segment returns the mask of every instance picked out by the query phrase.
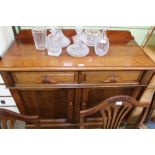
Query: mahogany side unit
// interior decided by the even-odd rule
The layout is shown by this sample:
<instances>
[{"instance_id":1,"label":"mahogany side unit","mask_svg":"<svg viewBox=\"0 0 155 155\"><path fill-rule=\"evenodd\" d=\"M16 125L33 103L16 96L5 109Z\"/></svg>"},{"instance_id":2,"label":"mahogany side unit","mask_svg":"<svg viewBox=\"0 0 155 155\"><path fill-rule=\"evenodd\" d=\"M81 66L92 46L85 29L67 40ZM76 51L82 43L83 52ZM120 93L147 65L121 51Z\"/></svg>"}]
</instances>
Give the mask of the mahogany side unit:
<instances>
[{"instance_id":1,"label":"mahogany side unit","mask_svg":"<svg viewBox=\"0 0 155 155\"><path fill-rule=\"evenodd\" d=\"M106 56L100 57L96 55L93 48L90 48L90 52L88 56L80 58L71 57L67 53L65 47L62 51L62 54L58 57L52 57L47 55L47 51L37 51L34 46L30 30L20 31L15 41L4 56L0 61L0 72L16 103L21 114L28 115L39 115L41 128L79 128L79 124L80 110L88 109L96 105L106 98L117 95L126 95L131 96L138 100L142 95L153 75L153 71L155 70L155 64L135 42L130 32L126 31L108 31L107 34L110 40L110 48ZM75 30L63 30L66 36L70 38L75 34ZM33 125L27 124L27 128L33 128ZM26 34L24 38L24 33Z\"/></svg>"}]
</instances>

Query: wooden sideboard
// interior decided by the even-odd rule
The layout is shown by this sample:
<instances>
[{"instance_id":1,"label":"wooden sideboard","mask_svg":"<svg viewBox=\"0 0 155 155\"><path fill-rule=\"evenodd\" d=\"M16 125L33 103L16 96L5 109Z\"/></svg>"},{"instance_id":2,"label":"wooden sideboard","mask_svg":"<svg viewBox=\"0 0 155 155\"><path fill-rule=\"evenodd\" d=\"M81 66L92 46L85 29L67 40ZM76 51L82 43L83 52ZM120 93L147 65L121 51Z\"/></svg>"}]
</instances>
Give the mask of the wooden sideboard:
<instances>
[{"instance_id":1,"label":"wooden sideboard","mask_svg":"<svg viewBox=\"0 0 155 155\"><path fill-rule=\"evenodd\" d=\"M139 100L153 75L153 71L155 70L155 64L135 42L129 31L108 31L108 36L110 40L110 48L108 54L103 57L96 56L93 48L90 48L90 52L88 56L81 58L70 57L64 48L62 54L58 57L52 57L47 55L47 51L37 51L32 43L31 44L32 38L30 31L27 31L29 38L24 37L23 32L16 37L17 39L8 50L4 57L0 61L0 72L7 87L9 88L12 95L16 102L18 108L21 114L34 115L40 115L40 120L41 128L79 128L79 112L80 110L92 107L104 99L111 96L118 95L129 95ZM64 33L70 38L75 34L74 30L64 30ZM94 115L94 117L88 118L92 125L98 121L98 116ZM27 124L27 127L33 128L33 124Z\"/></svg>"}]
</instances>

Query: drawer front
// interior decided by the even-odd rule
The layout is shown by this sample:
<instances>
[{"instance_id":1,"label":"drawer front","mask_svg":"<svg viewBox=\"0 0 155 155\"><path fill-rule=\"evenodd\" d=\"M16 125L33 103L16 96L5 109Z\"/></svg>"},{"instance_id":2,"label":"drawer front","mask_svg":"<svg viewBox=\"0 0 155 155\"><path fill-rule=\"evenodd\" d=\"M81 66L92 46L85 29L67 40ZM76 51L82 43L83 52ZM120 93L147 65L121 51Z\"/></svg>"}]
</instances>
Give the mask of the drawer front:
<instances>
[{"instance_id":1,"label":"drawer front","mask_svg":"<svg viewBox=\"0 0 155 155\"><path fill-rule=\"evenodd\" d=\"M16 104L13 98L11 97L0 97L0 107L11 106L16 106Z\"/></svg>"},{"instance_id":2,"label":"drawer front","mask_svg":"<svg viewBox=\"0 0 155 155\"><path fill-rule=\"evenodd\" d=\"M87 83L138 83L140 78L142 74L142 71L102 71L100 72L83 72L82 75L82 82Z\"/></svg>"},{"instance_id":3,"label":"drawer front","mask_svg":"<svg viewBox=\"0 0 155 155\"><path fill-rule=\"evenodd\" d=\"M0 85L0 96L11 96L11 94L9 90L10 89L7 89L5 85Z\"/></svg>"},{"instance_id":4,"label":"drawer front","mask_svg":"<svg viewBox=\"0 0 155 155\"><path fill-rule=\"evenodd\" d=\"M0 84L4 84L4 82L0 74Z\"/></svg>"},{"instance_id":5,"label":"drawer front","mask_svg":"<svg viewBox=\"0 0 155 155\"><path fill-rule=\"evenodd\" d=\"M19 113L19 111L17 107L15 106L13 107L1 107L2 109L6 109L14 112Z\"/></svg>"},{"instance_id":6,"label":"drawer front","mask_svg":"<svg viewBox=\"0 0 155 155\"><path fill-rule=\"evenodd\" d=\"M36 84L59 84L72 83L76 83L77 81L78 74L75 72L15 72L13 73L13 77L14 79L16 84L30 85L31 83L31 85Z\"/></svg>"}]
</instances>

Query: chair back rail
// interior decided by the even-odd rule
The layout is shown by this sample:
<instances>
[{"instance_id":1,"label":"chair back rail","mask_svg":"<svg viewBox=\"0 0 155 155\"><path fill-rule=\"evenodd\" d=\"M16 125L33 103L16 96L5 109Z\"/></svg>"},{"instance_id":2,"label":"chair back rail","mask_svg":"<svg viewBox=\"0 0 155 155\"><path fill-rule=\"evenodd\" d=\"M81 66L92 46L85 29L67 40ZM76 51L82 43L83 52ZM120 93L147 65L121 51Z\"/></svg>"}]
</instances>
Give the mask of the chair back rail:
<instances>
[{"instance_id":1,"label":"chair back rail","mask_svg":"<svg viewBox=\"0 0 155 155\"><path fill-rule=\"evenodd\" d=\"M86 110L80 111L80 128L84 128L86 123L85 122L85 118L98 112L101 114L102 120L102 128L107 129L115 129L120 127L121 123L125 121L125 118L130 111L134 109L132 108L139 107L143 108L143 110L137 122L135 127L137 128L141 126L148 112L149 106L151 104L144 102L146 103L141 103L137 101L133 98L129 96L124 95L121 95L117 96L111 97L101 102L97 105L91 108Z\"/></svg>"},{"instance_id":2,"label":"chair back rail","mask_svg":"<svg viewBox=\"0 0 155 155\"><path fill-rule=\"evenodd\" d=\"M15 121L17 120L24 121L26 123L34 123L36 127L36 128L40 126L39 117L38 115L28 116L30 115L22 115L12 111L0 108L0 115L1 125L3 129L9 128L12 129L14 128ZM9 123L10 121L9 126L7 122L9 121Z\"/></svg>"}]
</instances>

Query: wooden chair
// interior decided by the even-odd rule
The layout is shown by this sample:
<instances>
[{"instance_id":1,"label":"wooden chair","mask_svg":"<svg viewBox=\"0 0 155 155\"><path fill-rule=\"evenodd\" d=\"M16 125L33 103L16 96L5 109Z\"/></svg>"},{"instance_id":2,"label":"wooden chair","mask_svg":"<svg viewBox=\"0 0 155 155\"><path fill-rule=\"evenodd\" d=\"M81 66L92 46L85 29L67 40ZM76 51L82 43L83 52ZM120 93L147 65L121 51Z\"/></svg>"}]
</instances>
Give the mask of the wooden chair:
<instances>
[{"instance_id":1,"label":"wooden chair","mask_svg":"<svg viewBox=\"0 0 155 155\"><path fill-rule=\"evenodd\" d=\"M14 127L15 121L17 120L24 121L26 123L33 123L37 129L38 127L39 129L39 116L35 115L32 116L24 115L19 114L12 111L0 108L0 117L1 125L2 129L8 129L6 128L13 129Z\"/></svg>"},{"instance_id":2,"label":"wooden chair","mask_svg":"<svg viewBox=\"0 0 155 155\"><path fill-rule=\"evenodd\" d=\"M129 96L121 95L119 96L117 96L111 97L103 101L94 107L93 107L89 109L80 111L80 128L90 127L89 126L93 123L87 122L84 121L88 119L87 115L88 116L90 116L100 112L101 116L101 128L108 129L115 129L120 127L121 123L125 122L125 118L130 111L134 108L136 107L140 107L144 109L143 110L136 124L135 128L143 128L143 123L148 112L150 103L141 103L137 101L133 98Z\"/></svg>"}]
</instances>

